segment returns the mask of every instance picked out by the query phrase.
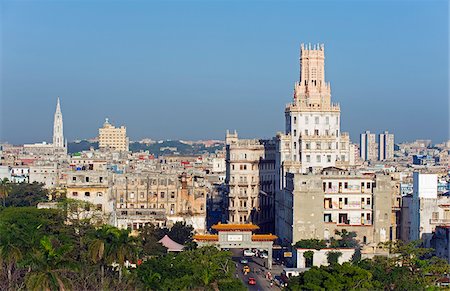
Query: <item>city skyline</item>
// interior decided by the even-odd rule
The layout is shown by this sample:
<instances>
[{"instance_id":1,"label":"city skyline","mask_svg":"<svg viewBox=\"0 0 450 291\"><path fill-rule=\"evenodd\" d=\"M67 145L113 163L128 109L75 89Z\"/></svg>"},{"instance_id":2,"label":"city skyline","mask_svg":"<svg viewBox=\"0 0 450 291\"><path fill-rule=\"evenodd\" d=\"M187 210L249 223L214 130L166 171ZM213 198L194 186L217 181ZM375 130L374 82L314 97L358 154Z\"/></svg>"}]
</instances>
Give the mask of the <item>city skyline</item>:
<instances>
[{"instance_id":1,"label":"city skyline","mask_svg":"<svg viewBox=\"0 0 450 291\"><path fill-rule=\"evenodd\" d=\"M126 7L120 2L109 5L98 3L14 3L6 1L2 4L7 12L2 19L2 83L0 140L17 144L51 140L52 117L56 98L60 95L66 136L70 140L94 137L107 116L115 126L126 125L131 141L149 137L155 139L224 139L226 129L236 129L242 137L270 137L283 130L283 105L291 101L293 84L298 81L299 51L300 43L324 43L327 54L326 64L327 80L331 82L333 99L342 105L342 130L350 132L351 141L358 143L359 134L367 130L378 134L386 130L395 134L397 142L431 138L436 144L448 138L448 4L444 1L402 3L363 3L345 2L342 7L332 2L323 12L320 4L283 2L279 6L269 1L258 5L220 2L212 4L199 2L187 6L186 10L171 11L161 2L149 4L138 2ZM289 17L297 7L309 12L294 21ZM71 7L87 18L83 23L72 14L66 18ZM381 21L376 19L377 11L390 8ZM93 19L99 8L107 10L100 20ZM220 22L234 12L229 26ZM91 32L89 24L96 25L98 33ZM314 23L313 29L305 29L307 22ZM174 23L168 23L163 16L170 16ZM113 22L118 16L123 16L121 23ZM430 106L423 106L424 95ZM352 16L351 23L344 20L346 16ZM344 11L350 5L354 6L351 12ZM318 15L325 20L314 22ZM348 29L351 40L342 29ZM17 117L17 111L28 118ZM250 17L253 8L258 13ZM152 39L146 41L140 33ZM248 17L257 21L250 24ZM401 31L402 37L394 38ZM138 11L136 18L130 19Z\"/></svg>"}]
</instances>

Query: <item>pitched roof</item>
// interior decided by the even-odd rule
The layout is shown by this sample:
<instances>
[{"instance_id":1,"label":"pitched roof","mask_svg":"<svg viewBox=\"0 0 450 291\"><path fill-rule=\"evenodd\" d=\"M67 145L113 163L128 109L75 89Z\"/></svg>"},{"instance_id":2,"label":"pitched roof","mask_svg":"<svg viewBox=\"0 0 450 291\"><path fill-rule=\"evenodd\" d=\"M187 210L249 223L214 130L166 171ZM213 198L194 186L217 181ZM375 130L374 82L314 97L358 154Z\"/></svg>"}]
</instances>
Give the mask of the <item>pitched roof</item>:
<instances>
[{"instance_id":1,"label":"pitched roof","mask_svg":"<svg viewBox=\"0 0 450 291\"><path fill-rule=\"evenodd\" d=\"M179 252L183 250L184 246L174 241L167 235L165 235L162 239L158 241L160 243L165 247L167 248L169 252Z\"/></svg>"}]
</instances>

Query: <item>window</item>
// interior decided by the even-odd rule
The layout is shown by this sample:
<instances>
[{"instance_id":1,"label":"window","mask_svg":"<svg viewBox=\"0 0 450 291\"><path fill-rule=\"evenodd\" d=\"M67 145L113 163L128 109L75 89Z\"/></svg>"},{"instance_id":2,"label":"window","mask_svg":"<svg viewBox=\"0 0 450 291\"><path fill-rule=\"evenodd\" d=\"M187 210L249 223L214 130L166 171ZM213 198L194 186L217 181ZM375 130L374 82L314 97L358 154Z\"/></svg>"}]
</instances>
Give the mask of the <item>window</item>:
<instances>
[{"instance_id":1,"label":"window","mask_svg":"<svg viewBox=\"0 0 450 291\"><path fill-rule=\"evenodd\" d=\"M135 195L134 193L130 193L129 197L132 199L134 199Z\"/></svg>"},{"instance_id":2,"label":"window","mask_svg":"<svg viewBox=\"0 0 450 291\"><path fill-rule=\"evenodd\" d=\"M102 204L97 204L96 206L96 210L101 211L102 211Z\"/></svg>"},{"instance_id":3,"label":"window","mask_svg":"<svg viewBox=\"0 0 450 291\"><path fill-rule=\"evenodd\" d=\"M103 193L101 192L97 192L97 197L102 197L103 195Z\"/></svg>"},{"instance_id":4,"label":"window","mask_svg":"<svg viewBox=\"0 0 450 291\"><path fill-rule=\"evenodd\" d=\"M90 192L85 192L85 196L88 197L90 197Z\"/></svg>"},{"instance_id":5,"label":"window","mask_svg":"<svg viewBox=\"0 0 450 291\"><path fill-rule=\"evenodd\" d=\"M175 197L175 193L173 190L171 193L171 198L174 199Z\"/></svg>"},{"instance_id":6,"label":"window","mask_svg":"<svg viewBox=\"0 0 450 291\"><path fill-rule=\"evenodd\" d=\"M305 135L308 136L309 134L309 132L307 128L305 131Z\"/></svg>"},{"instance_id":7,"label":"window","mask_svg":"<svg viewBox=\"0 0 450 291\"><path fill-rule=\"evenodd\" d=\"M322 156L318 155L316 157L316 162L321 162L321 157Z\"/></svg>"},{"instance_id":8,"label":"window","mask_svg":"<svg viewBox=\"0 0 450 291\"><path fill-rule=\"evenodd\" d=\"M317 136L319 135L319 130L317 129L314 130L314 135Z\"/></svg>"},{"instance_id":9,"label":"window","mask_svg":"<svg viewBox=\"0 0 450 291\"><path fill-rule=\"evenodd\" d=\"M306 155L306 161L309 162L310 162L310 155Z\"/></svg>"},{"instance_id":10,"label":"window","mask_svg":"<svg viewBox=\"0 0 450 291\"><path fill-rule=\"evenodd\" d=\"M85 181L88 182L89 182L89 177L85 177Z\"/></svg>"},{"instance_id":11,"label":"window","mask_svg":"<svg viewBox=\"0 0 450 291\"><path fill-rule=\"evenodd\" d=\"M78 192L74 192L73 191L72 196L78 196Z\"/></svg>"},{"instance_id":12,"label":"window","mask_svg":"<svg viewBox=\"0 0 450 291\"><path fill-rule=\"evenodd\" d=\"M315 124L319 124L319 117L315 117Z\"/></svg>"},{"instance_id":13,"label":"window","mask_svg":"<svg viewBox=\"0 0 450 291\"><path fill-rule=\"evenodd\" d=\"M306 142L305 147L307 148L305 149L310 149L311 147L311 146L310 142Z\"/></svg>"},{"instance_id":14,"label":"window","mask_svg":"<svg viewBox=\"0 0 450 291\"><path fill-rule=\"evenodd\" d=\"M348 182L345 182L344 185L344 189L348 189Z\"/></svg>"},{"instance_id":15,"label":"window","mask_svg":"<svg viewBox=\"0 0 450 291\"><path fill-rule=\"evenodd\" d=\"M432 215L432 219L434 220L438 220L439 218L439 213L437 212L433 212Z\"/></svg>"},{"instance_id":16,"label":"window","mask_svg":"<svg viewBox=\"0 0 450 291\"><path fill-rule=\"evenodd\" d=\"M102 183L103 181L103 177L99 177L99 182Z\"/></svg>"},{"instance_id":17,"label":"window","mask_svg":"<svg viewBox=\"0 0 450 291\"><path fill-rule=\"evenodd\" d=\"M295 129L294 131L294 136L296 136L297 135L297 131Z\"/></svg>"},{"instance_id":18,"label":"window","mask_svg":"<svg viewBox=\"0 0 450 291\"><path fill-rule=\"evenodd\" d=\"M142 191L140 194L140 198L144 198L144 193Z\"/></svg>"},{"instance_id":19,"label":"window","mask_svg":"<svg viewBox=\"0 0 450 291\"><path fill-rule=\"evenodd\" d=\"M367 182L367 189L370 189L371 187L370 182Z\"/></svg>"},{"instance_id":20,"label":"window","mask_svg":"<svg viewBox=\"0 0 450 291\"><path fill-rule=\"evenodd\" d=\"M71 179L74 181L76 181L76 177L75 176Z\"/></svg>"},{"instance_id":21,"label":"window","mask_svg":"<svg viewBox=\"0 0 450 291\"><path fill-rule=\"evenodd\" d=\"M327 155L327 162L330 163L331 161L331 155Z\"/></svg>"},{"instance_id":22,"label":"window","mask_svg":"<svg viewBox=\"0 0 450 291\"><path fill-rule=\"evenodd\" d=\"M331 150L332 148L332 143L330 142L328 142L328 149Z\"/></svg>"},{"instance_id":23,"label":"window","mask_svg":"<svg viewBox=\"0 0 450 291\"><path fill-rule=\"evenodd\" d=\"M293 122L295 125L297 120L297 119L294 115Z\"/></svg>"},{"instance_id":24,"label":"window","mask_svg":"<svg viewBox=\"0 0 450 291\"><path fill-rule=\"evenodd\" d=\"M371 203L371 199L369 198L367 198L367 205L370 205Z\"/></svg>"},{"instance_id":25,"label":"window","mask_svg":"<svg viewBox=\"0 0 450 291\"><path fill-rule=\"evenodd\" d=\"M331 214L324 214L324 222L332 222Z\"/></svg>"},{"instance_id":26,"label":"window","mask_svg":"<svg viewBox=\"0 0 450 291\"><path fill-rule=\"evenodd\" d=\"M321 143L319 142L317 142L316 148L319 149L321 149Z\"/></svg>"},{"instance_id":27,"label":"window","mask_svg":"<svg viewBox=\"0 0 450 291\"><path fill-rule=\"evenodd\" d=\"M366 215L368 221L372 220L371 219L371 214L369 213L367 213L367 217Z\"/></svg>"},{"instance_id":28,"label":"window","mask_svg":"<svg viewBox=\"0 0 450 291\"><path fill-rule=\"evenodd\" d=\"M344 198L344 205L348 205L348 198Z\"/></svg>"},{"instance_id":29,"label":"window","mask_svg":"<svg viewBox=\"0 0 450 291\"><path fill-rule=\"evenodd\" d=\"M294 149L296 149L296 145L297 145L295 141L293 145L294 147Z\"/></svg>"},{"instance_id":30,"label":"window","mask_svg":"<svg viewBox=\"0 0 450 291\"><path fill-rule=\"evenodd\" d=\"M307 116L305 116L305 124L309 124L309 117Z\"/></svg>"},{"instance_id":31,"label":"window","mask_svg":"<svg viewBox=\"0 0 450 291\"><path fill-rule=\"evenodd\" d=\"M326 120L326 125L329 125L329 117L327 115Z\"/></svg>"},{"instance_id":32,"label":"window","mask_svg":"<svg viewBox=\"0 0 450 291\"><path fill-rule=\"evenodd\" d=\"M160 196L162 199L165 197L165 193L163 192L162 193L161 191Z\"/></svg>"}]
</instances>

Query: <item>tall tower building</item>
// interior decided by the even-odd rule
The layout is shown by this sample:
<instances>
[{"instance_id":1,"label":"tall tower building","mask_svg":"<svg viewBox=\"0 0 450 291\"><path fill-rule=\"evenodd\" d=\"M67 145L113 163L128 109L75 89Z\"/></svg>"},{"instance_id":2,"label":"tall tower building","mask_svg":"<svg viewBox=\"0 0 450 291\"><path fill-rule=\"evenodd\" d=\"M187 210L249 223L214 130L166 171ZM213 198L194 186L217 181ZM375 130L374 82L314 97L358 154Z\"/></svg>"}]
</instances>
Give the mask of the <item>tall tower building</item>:
<instances>
[{"instance_id":1,"label":"tall tower building","mask_svg":"<svg viewBox=\"0 0 450 291\"><path fill-rule=\"evenodd\" d=\"M331 85L326 81L324 63L325 57L323 44L311 46L302 44L300 54L300 79L294 86L293 102L287 105L285 109L285 133L279 136L280 168L284 167L287 172L297 172L304 173L332 166L345 167L349 165L349 137L347 133L341 133L340 126L340 105L331 102Z\"/></svg>"},{"instance_id":2,"label":"tall tower building","mask_svg":"<svg viewBox=\"0 0 450 291\"><path fill-rule=\"evenodd\" d=\"M56 110L54 116L53 138L53 147L56 149L60 149L65 147L65 144L63 132L63 119L61 110L60 105L60 100L58 95Z\"/></svg>"},{"instance_id":3,"label":"tall tower building","mask_svg":"<svg viewBox=\"0 0 450 291\"><path fill-rule=\"evenodd\" d=\"M371 131L365 131L367 132L361 134L360 137L360 156L363 161L373 161L377 160L376 136L372 133L369 132Z\"/></svg>"},{"instance_id":4,"label":"tall tower building","mask_svg":"<svg viewBox=\"0 0 450 291\"><path fill-rule=\"evenodd\" d=\"M380 161L389 160L393 159L394 155L394 134L390 134L387 130L383 133L379 134L379 153L378 157Z\"/></svg>"}]
</instances>

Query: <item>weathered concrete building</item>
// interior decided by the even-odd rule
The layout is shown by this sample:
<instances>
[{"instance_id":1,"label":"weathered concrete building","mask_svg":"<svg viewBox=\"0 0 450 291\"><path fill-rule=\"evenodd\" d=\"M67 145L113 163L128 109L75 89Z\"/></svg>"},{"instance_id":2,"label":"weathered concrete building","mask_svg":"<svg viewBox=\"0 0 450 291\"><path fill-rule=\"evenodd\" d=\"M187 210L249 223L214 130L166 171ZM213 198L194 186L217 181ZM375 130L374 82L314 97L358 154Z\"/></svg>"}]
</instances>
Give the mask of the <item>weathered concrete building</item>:
<instances>
[{"instance_id":1,"label":"weathered concrete building","mask_svg":"<svg viewBox=\"0 0 450 291\"><path fill-rule=\"evenodd\" d=\"M228 221L231 223L246 223L251 222L258 225L262 232L273 231L275 180L276 168L275 170L276 140L239 139L236 132L232 133L227 131L226 140L226 181L228 197Z\"/></svg>"},{"instance_id":2,"label":"weathered concrete building","mask_svg":"<svg viewBox=\"0 0 450 291\"><path fill-rule=\"evenodd\" d=\"M277 196L276 203L276 234L285 242L291 244L303 239L328 239L334 236L336 230L344 230L356 232L358 240L365 246L376 246L379 242L383 242L392 238L393 226L391 222L392 208L392 197L395 192L395 186L390 176L385 174L365 175L355 172L351 172L341 169L332 167L324 169L320 175L306 174L288 174L288 184L282 194Z\"/></svg>"}]
</instances>

